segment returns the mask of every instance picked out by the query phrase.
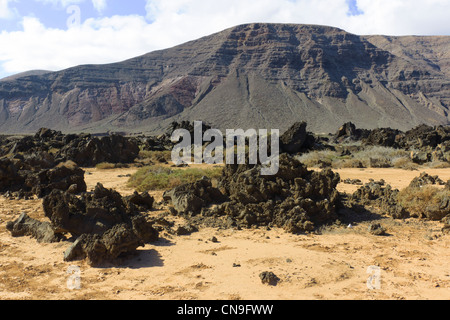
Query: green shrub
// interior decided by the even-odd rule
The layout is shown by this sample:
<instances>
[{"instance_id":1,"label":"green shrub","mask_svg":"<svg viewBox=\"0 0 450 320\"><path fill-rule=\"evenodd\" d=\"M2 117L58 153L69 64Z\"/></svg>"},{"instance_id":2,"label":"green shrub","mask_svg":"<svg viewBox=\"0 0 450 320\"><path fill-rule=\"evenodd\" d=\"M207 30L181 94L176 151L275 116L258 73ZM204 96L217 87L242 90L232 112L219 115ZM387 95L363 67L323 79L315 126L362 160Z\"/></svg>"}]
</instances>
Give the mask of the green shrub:
<instances>
[{"instance_id":1,"label":"green shrub","mask_svg":"<svg viewBox=\"0 0 450 320\"><path fill-rule=\"evenodd\" d=\"M444 189L429 185L426 185L419 188L410 186L400 191L397 199L399 204L410 212L412 216L425 217L433 219L437 216L438 219L447 214L448 209L441 209L442 205L449 197L449 191Z\"/></svg>"},{"instance_id":2,"label":"green shrub","mask_svg":"<svg viewBox=\"0 0 450 320\"><path fill-rule=\"evenodd\" d=\"M417 170L418 166L417 164L413 163L410 157L397 157L392 160L392 164L394 168L402 169L407 170Z\"/></svg>"},{"instance_id":3,"label":"green shrub","mask_svg":"<svg viewBox=\"0 0 450 320\"><path fill-rule=\"evenodd\" d=\"M171 162L171 151L151 151L141 150L139 153L139 159L144 160L150 160L154 162Z\"/></svg>"},{"instance_id":4,"label":"green shrub","mask_svg":"<svg viewBox=\"0 0 450 320\"><path fill-rule=\"evenodd\" d=\"M337 152L328 150L322 151L314 151L304 154L299 157L300 161L309 167L319 167L326 164L336 169L341 168L386 168L393 167L411 170L416 168L418 166L411 161L409 152L402 150L386 147L374 146L372 147L368 147L363 150L355 152L351 155L341 155Z\"/></svg>"},{"instance_id":5,"label":"green shrub","mask_svg":"<svg viewBox=\"0 0 450 320\"><path fill-rule=\"evenodd\" d=\"M104 162L96 165L95 168L101 170L107 170L119 168L124 168L128 167L128 165L119 163L112 163Z\"/></svg>"},{"instance_id":6,"label":"green shrub","mask_svg":"<svg viewBox=\"0 0 450 320\"><path fill-rule=\"evenodd\" d=\"M425 165L431 168L438 169L445 169L450 168L450 162L440 161L434 161L427 164Z\"/></svg>"},{"instance_id":7,"label":"green shrub","mask_svg":"<svg viewBox=\"0 0 450 320\"><path fill-rule=\"evenodd\" d=\"M354 158L362 162L365 167L394 167L393 163L396 159L401 158L409 158L409 152L402 150L388 147L374 146L373 147L369 147L354 154Z\"/></svg>"},{"instance_id":8,"label":"green shrub","mask_svg":"<svg viewBox=\"0 0 450 320\"><path fill-rule=\"evenodd\" d=\"M128 184L130 187L134 188L139 192L155 190L164 190L171 189L179 185L193 182L200 179L204 176L208 177L211 179L216 179L221 176L223 169L222 167L202 168L171 168L158 165L152 165L154 166L143 167L130 177Z\"/></svg>"},{"instance_id":9,"label":"green shrub","mask_svg":"<svg viewBox=\"0 0 450 320\"><path fill-rule=\"evenodd\" d=\"M308 153L302 154L302 155L298 157L299 161L306 165L308 167L319 167L324 164L328 164L332 167L336 160L339 156L339 153L334 151L326 150L324 151L313 151Z\"/></svg>"}]
</instances>

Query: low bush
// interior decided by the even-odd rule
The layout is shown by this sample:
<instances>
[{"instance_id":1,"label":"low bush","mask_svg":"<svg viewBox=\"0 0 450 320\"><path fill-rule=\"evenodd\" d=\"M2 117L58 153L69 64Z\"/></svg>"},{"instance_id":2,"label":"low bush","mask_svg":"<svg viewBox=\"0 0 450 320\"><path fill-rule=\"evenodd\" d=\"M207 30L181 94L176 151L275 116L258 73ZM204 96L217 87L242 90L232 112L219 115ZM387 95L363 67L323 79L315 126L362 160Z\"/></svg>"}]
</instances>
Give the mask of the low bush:
<instances>
[{"instance_id":1,"label":"low bush","mask_svg":"<svg viewBox=\"0 0 450 320\"><path fill-rule=\"evenodd\" d=\"M434 161L429 163L426 165L430 168L437 169L445 169L450 168L450 162L440 161Z\"/></svg>"},{"instance_id":2,"label":"low bush","mask_svg":"<svg viewBox=\"0 0 450 320\"><path fill-rule=\"evenodd\" d=\"M392 162L393 167L395 168L407 170L416 170L418 169L418 165L412 162L412 160L408 157L402 156L404 157L398 157L393 159Z\"/></svg>"},{"instance_id":3,"label":"low bush","mask_svg":"<svg viewBox=\"0 0 450 320\"><path fill-rule=\"evenodd\" d=\"M205 176L211 179L216 179L221 176L223 169L222 167L201 168L171 168L158 165L152 165L154 166L143 167L130 177L128 184L130 187L134 188L139 192L155 190L166 190L171 189L179 185L194 182Z\"/></svg>"},{"instance_id":4,"label":"low bush","mask_svg":"<svg viewBox=\"0 0 450 320\"><path fill-rule=\"evenodd\" d=\"M422 217L434 220L440 220L448 214L450 214L449 199L449 191L445 189L430 185L426 185L421 187L414 187L410 186L401 190L398 195L397 199L399 204L410 212L411 216Z\"/></svg>"},{"instance_id":5,"label":"low bush","mask_svg":"<svg viewBox=\"0 0 450 320\"><path fill-rule=\"evenodd\" d=\"M149 160L156 163L171 162L171 151L151 151L141 150L139 153L139 159L144 160Z\"/></svg>"},{"instance_id":6,"label":"low bush","mask_svg":"<svg viewBox=\"0 0 450 320\"><path fill-rule=\"evenodd\" d=\"M326 150L322 151L314 151L307 153L303 154L297 158L297 159L308 167L322 167L320 166L327 165L333 167L339 157L339 153L335 151Z\"/></svg>"},{"instance_id":7,"label":"low bush","mask_svg":"<svg viewBox=\"0 0 450 320\"><path fill-rule=\"evenodd\" d=\"M409 170L413 170L419 167L410 160L410 153L406 151L387 147L373 146L360 151L355 152L350 155L341 155L339 152L327 150L323 151L315 151L298 156L300 161L309 167L320 167L325 165L336 169L341 168L389 168L394 167Z\"/></svg>"},{"instance_id":8,"label":"low bush","mask_svg":"<svg viewBox=\"0 0 450 320\"><path fill-rule=\"evenodd\" d=\"M104 162L96 165L95 168L101 170L109 170L119 168L127 168L128 166L129 165L118 163L112 163Z\"/></svg>"}]
</instances>

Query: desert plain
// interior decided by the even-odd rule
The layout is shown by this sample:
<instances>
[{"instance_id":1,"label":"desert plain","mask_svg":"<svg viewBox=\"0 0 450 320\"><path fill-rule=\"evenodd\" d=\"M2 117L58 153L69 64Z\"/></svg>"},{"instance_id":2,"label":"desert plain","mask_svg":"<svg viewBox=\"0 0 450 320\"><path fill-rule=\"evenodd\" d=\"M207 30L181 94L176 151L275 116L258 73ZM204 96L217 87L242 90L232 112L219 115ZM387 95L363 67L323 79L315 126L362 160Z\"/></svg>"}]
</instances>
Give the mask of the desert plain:
<instances>
[{"instance_id":1,"label":"desert plain","mask_svg":"<svg viewBox=\"0 0 450 320\"><path fill-rule=\"evenodd\" d=\"M11 200L0 196L0 300L431 300L450 300L450 234L442 232L443 223L412 218L396 220L384 214L357 217L349 223L344 218L342 223L325 228L319 233L292 234L276 228L227 229L205 228L186 236L177 236L162 232L158 241L138 249L137 254L118 264L92 267L84 261L64 262L63 255L69 244L65 242L46 244L29 237L13 238L6 228L6 223L16 219L24 212L33 218L45 221L41 199L26 200ZM342 180L358 178L364 183L382 178L394 188L404 188L423 171L438 176L445 181L450 180L450 169L431 169L406 170L390 168L347 168L333 170L340 174ZM139 169L132 166L128 168L109 169L85 168L87 190L92 190L98 182L109 188L113 188L123 195L131 194L134 190L127 186L128 176ZM273 272L279 279L276 285L263 284L259 276L264 271ZM374 219L386 229L386 235L376 236L367 231ZM351 194L358 186L339 183L337 190ZM162 192L150 192L157 202L162 200ZM156 216L164 211L164 206L147 213ZM78 284L74 286L73 270L77 270ZM173 217L174 223L183 224L182 218ZM374 286L374 270L378 270L377 281Z\"/></svg>"}]
</instances>

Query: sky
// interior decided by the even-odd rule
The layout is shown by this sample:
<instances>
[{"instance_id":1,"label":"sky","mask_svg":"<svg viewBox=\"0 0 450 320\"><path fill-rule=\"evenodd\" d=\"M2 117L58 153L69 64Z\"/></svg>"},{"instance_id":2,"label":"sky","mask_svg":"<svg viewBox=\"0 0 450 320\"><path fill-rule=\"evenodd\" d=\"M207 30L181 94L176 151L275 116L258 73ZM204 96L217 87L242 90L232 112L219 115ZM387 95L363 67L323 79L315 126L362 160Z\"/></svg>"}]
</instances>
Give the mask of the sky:
<instances>
[{"instance_id":1,"label":"sky","mask_svg":"<svg viewBox=\"0 0 450 320\"><path fill-rule=\"evenodd\" d=\"M0 0L0 78L17 73L35 69L56 71L83 64L99 64L117 62L156 50L167 48L217 32L239 24L257 22L313 24L334 26L359 35L379 34L396 36L403 35L450 35L450 0L245 0Z\"/></svg>"}]
</instances>

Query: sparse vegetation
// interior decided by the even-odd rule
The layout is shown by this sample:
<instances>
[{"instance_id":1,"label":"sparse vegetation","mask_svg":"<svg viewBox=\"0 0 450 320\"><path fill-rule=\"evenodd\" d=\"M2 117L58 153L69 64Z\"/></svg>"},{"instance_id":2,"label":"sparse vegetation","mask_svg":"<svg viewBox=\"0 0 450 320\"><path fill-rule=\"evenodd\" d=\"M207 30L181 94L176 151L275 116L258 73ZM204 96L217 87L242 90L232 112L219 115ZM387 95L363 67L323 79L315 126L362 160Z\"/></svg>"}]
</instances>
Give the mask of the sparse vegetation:
<instances>
[{"instance_id":1,"label":"sparse vegetation","mask_svg":"<svg viewBox=\"0 0 450 320\"><path fill-rule=\"evenodd\" d=\"M429 163L426 165L430 168L439 169L443 169L450 168L450 162L440 161L434 161Z\"/></svg>"},{"instance_id":2,"label":"sparse vegetation","mask_svg":"<svg viewBox=\"0 0 450 320\"><path fill-rule=\"evenodd\" d=\"M314 151L304 154L299 157L299 161L300 161L304 164L309 167L319 167L325 164L329 165L329 166L333 167L333 164L339 156L339 153L335 151L326 150L324 151Z\"/></svg>"},{"instance_id":3,"label":"sparse vegetation","mask_svg":"<svg viewBox=\"0 0 450 320\"><path fill-rule=\"evenodd\" d=\"M95 168L101 170L109 170L119 168L124 168L128 167L128 165L119 163L112 163L104 162L96 165Z\"/></svg>"},{"instance_id":4,"label":"sparse vegetation","mask_svg":"<svg viewBox=\"0 0 450 320\"><path fill-rule=\"evenodd\" d=\"M398 168L408 170L415 170L418 166L410 159L410 153L404 150L387 147L374 146L372 147L368 147L363 150L356 151L349 155L341 155L340 152L327 150L321 151L315 151L301 155L298 159L309 167L319 167L328 166L334 168L394 168Z\"/></svg>"},{"instance_id":5,"label":"sparse vegetation","mask_svg":"<svg viewBox=\"0 0 450 320\"><path fill-rule=\"evenodd\" d=\"M395 168L407 170L418 170L418 165L412 162L410 158L411 157L398 157L393 159L392 162L393 167Z\"/></svg>"},{"instance_id":6,"label":"sparse vegetation","mask_svg":"<svg viewBox=\"0 0 450 320\"><path fill-rule=\"evenodd\" d=\"M171 151L153 151L141 150L139 153L139 159L144 160L148 160L157 163L171 162Z\"/></svg>"},{"instance_id":7,"label":"sparse vegetation","mask_svg":"<svg viewBox=\"0 0 450 320\"><path fill-rule=\"evenodd\" d=\"M129 186L134 188L140 192L154 190L165 190L173 188L179 185L193 182L200 179L204 176L208 177L211 179L216 179L221 176L223 169L222 167L201 168L171 168L159 165L154 165L152 166L144 167L138 170L135 174L130 177L128 184Z\"/></svg>"},{"instance_id":8,"label":"sparse vegetation","mask_svg":"<svg viewBox=\"0 0 450 320\"><path fill-rule=\"evenodd\" d=\"M354 157L360 161L363 162L366 167L394 167L393 163L399 159L409 159L409 152L404 150L387 147L374 146L372 147L368 147L361 151L355 153Z\"/></svg>"},{"instance_id":9,"label":"sparse vegetation","mask_svg":"<svg viewBox=\"0 0 450 320\"><path fill-rule=\"evenodd\" d=\"M398 195L398 203L403 207L409 211L412 216L432 218L430 219L437 220L442 219L441 215L445 216L446 214L444 210L440 210L441 205L444 201L448 201L449 191L444 189L429 185L426 185L422 187L412 187L410 186L401 190ZM433 212L435 208L437 212Z\"/></svg>"}]
</instances>

